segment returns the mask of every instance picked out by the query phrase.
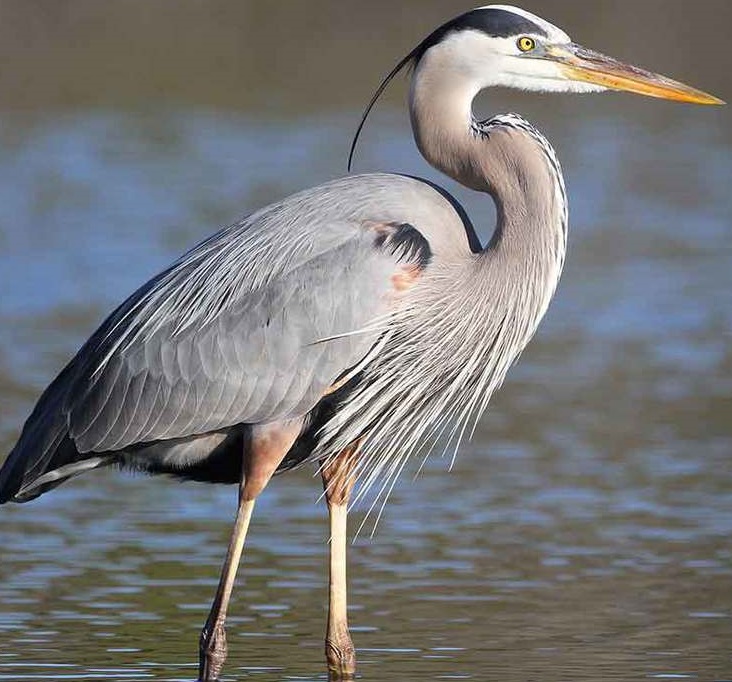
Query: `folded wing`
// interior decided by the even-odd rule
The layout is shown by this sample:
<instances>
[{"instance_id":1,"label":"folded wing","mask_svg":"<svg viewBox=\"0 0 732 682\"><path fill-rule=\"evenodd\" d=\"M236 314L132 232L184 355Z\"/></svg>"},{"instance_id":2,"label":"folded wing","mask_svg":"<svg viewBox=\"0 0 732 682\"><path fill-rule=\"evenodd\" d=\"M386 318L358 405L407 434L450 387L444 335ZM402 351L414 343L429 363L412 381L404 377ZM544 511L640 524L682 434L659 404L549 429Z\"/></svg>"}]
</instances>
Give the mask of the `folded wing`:
<instances>
[{"instance_id":1,"label":"folded wing","mask_svg":"<svg viewBox=\"0 0 732 682\"><path fill-rule=\"evenodd\" d=\"M164 272L139 289L106 320L41 397L0 474L0 501L5 501L50 472L76 473L76 462L88 461L81 471L104 459L98 454L122 451L135 445L218 431L237 424L269 422L307 414L338 379L364 359L379 337L383 323L399 297L403 272L424 267L430 259L429 244L415 228L406 224L366 221L334 211L322 212L324 197L311 190L268 208L202 242Z\"/></svg>"}]
</instances>

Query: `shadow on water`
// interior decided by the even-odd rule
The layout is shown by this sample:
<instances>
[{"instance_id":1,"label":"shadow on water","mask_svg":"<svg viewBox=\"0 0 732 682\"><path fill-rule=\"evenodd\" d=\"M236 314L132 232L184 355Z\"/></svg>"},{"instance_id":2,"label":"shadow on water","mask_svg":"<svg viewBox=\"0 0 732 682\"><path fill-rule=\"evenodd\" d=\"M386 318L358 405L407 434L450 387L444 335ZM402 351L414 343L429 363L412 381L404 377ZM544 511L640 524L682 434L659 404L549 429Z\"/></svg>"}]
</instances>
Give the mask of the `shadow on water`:
<instances>
[{"instance_id":1,"label":"shadow on water","mask_svg":"<svg viewBox=\"0 0 732 682\"><path fill-rule=\"evenodd\" d=\"M572 205L570 251L563 281L544 325L448 476L449 455L432 459L415 483L404 476L373 539L369 524L350 550L351 618L363 679L584 680L732 680L730 629L732 625L732 470L728 463L732 444L732 250L729 245L732 129L726 114L619 98L541 100L499 95L484 102L486 110L517 108L545 127L562 158ZM283 94L293 79L281 65L283 88L261 89L263 75L250 63L222 76L223 85L168 82L175 68L156 63L152 70L177 96L149 101L152 73L142 73L143 92L124 80L114 98L108 82L94 74L109 66L101 41L89 39L91 92L68 102L61 96L84 49L70 43L48 97L29 83L24 112L0 109L0 443L6 452L40 391L112 305L206 233L279 196L341 173L356 113L379 74L367 58L330 108ZM195 676L198 633L214 591L234 512L234 489L182 484L103 471L87 475L30 504L0 509L0 680L190 680ZM318 480L301 470L276 480L258 505L229 622L230 656L224 679L323 680L327 531ZM448 185L420 163L400 108L382 109L365 134L356 167L420 173ZM3 6L28 30L50 37L49 50L83 29L78 19L53 27L12 1ZM613 51L578 4L552 2L553 15L589 44ZM263 26L258 47L303 25L262 3L239 3ZM234 4L218 3L200 30L212 40L200 59L214 62L216 25L225 35ZM491 225L493 210L486 198L456 191L477 224ZM413 40L384 21L387 7L373 9L389 37L387 62ZM151 8L140 28L150 58L165 15ZM122 44L127 24L116 3L109 4L110 41ZM175 24L188 37L203 19L188 2ZM236 79L257 84L257 102L225 91ZM684 31L676 3L665 5L671 36ZM333 12L336 28L349 23L335 5L312 3L314 14ZM373 44L375 27L364 22L351 49ZM455 10L436 3L422 3L433 24ZM322 54L349 54L334 28ZM632 26L622 56L644 53ZM601 2L598 13L615 19L624 6ZM698 82L690 65L681 60L674 74ZM95 25L88 2L68 4ZM272 102L285 104L274 118L266 115ZM9 36L2 50L24 49ZM19 72L32 76L33 63L24 63ZM639 8L638 23L656 4ZM727 5L699 3L721 13Z\"/></svg>"}]
</instances>

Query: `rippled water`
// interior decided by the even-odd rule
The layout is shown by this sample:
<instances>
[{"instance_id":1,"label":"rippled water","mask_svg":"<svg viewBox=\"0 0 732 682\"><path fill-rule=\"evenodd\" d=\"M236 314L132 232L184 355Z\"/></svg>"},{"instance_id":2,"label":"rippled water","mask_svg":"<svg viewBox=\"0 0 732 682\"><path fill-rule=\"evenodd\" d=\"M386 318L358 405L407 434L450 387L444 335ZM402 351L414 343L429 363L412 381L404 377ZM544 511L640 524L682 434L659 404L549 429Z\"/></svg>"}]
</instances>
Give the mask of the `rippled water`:
<instances>
[{"instance_id":1,"label":"rippled water","mask_svg":"<svg viewBox=\"0 0 732 682\"><path fill-rule=\"evenodd\" d=\"M727 114L620 98L568 99L548 108L529 97L510 102L546 129L564 164L572 206L570 248L565 274L546 321L449 474L449 459L433 458L414 482L406 475L394 493L373 539L369 521L350 549L350 615L362 677L368 680L680 680L732 681L732 193L732 128ZM7 452L39 392L114 304L210 230L282 195L340 174L357 110L269 118L205 108L157 105L141 111L89 108L66 112L0 113L0 451ZM0 507L0 680L190 680L195 677L198 634L213 595L234 514L235 489L173 482L104 471L90 473L27 505ZM319 482L305 469L276 479L258 503L229 620L229 659L223 680L324 680L322 649L327 590L327 532ZM401 112L384 109L367 129L357 161L358 169L392 169L439 178L418 160ZM462 192L458 195L487 236L494 212L487 198ZM352 515L354 530L364 517L361 509Z\"/></svg>"}]
</instances>

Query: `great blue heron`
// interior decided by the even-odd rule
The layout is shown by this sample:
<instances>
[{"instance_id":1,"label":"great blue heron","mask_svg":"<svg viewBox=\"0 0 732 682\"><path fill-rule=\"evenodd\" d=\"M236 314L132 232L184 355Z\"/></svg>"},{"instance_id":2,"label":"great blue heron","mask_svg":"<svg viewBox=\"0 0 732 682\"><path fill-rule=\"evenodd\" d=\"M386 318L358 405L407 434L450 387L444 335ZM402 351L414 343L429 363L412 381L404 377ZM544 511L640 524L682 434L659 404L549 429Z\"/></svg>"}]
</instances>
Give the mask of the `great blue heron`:
<instances>
[{"instance_id":1,"label":"great blue heron","mask_svg":"<svg viewBox=\"0 0 732 682\"><path fill-rule=\"evenodd\" d=\"M413 67L409 104L415 141L428 162L466 187L492 195L499 215L492 239L482 248L462 208L444 190L418 178L383 173L346 177L288 197L211 236L135 292L108 317L42 395L0 473L0 502L30 500L77 474L108 464L202 481L239 484L238 512L215 600L201 635L199 681L216 680L226 657L225 616L255 501L273 474L308 461L319 461L330 518L330 587L326 653L331 678L346 678L355 672L355 653L347 625L345 544L347 506L356 478L367 488L378 480L387 492L410 456L440 440L459 443L534 333L552 297L564 262L567 234L567 201L559 161L545 137L517 113L476 121L471 104L479 90L498 85L545 92L595 92L612 89L695 103L722 103L711 95L580 47L556 26L519 8L497 5L474 9L439 27L397 64L378 89L358 127L393 76L406 66Z\"/></svg>"}]
</instances>

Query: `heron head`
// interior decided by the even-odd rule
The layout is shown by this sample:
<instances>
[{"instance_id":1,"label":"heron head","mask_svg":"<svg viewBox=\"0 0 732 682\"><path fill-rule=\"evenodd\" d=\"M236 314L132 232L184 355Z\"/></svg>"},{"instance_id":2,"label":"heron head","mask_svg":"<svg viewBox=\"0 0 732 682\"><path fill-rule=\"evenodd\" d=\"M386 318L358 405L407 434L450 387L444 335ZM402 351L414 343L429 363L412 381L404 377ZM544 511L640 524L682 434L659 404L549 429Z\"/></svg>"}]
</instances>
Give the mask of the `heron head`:
<instances>
[{"instance_id":1,"label":"heron head","mask_svg":"<svg viewBox=\"0 0 732 682\"><path fill-rule=\"evenodd\" d=\"M621 90L654 97L700 104L724 104L720 99L684 84L625 63L575 44L564 31L530 12L507 5L491 5L469 11L444 24L427 37L411 54L412 62L417 67L422 60L440 60L450 69L469 79L477 90L493 86L504 86L527 90L547 92L598 92L606 90Z\"/></svg>"},{"instance_id":2,"label":"heron head","mask_svg":"<svg viewBox=\"0 0 732 682\"><path fill-rule=\"evenodd\" d=\"M406 66L418 70L429 65L431 73L438 74L445 80L459 80L465 97L471 98L481 90L495 85L542 92L599 92L607 90L625 91L653 97L698 104L725 104L722 100L702 91L666 77L622 62L574 43L564 31L530 12L508 5L489 5L466 12L440 26L403 58L383 80L365 110L352 142L348 163L350 169L358 138L368 115L375 103L393 78Z\"/></svg>"}]
</instances>

